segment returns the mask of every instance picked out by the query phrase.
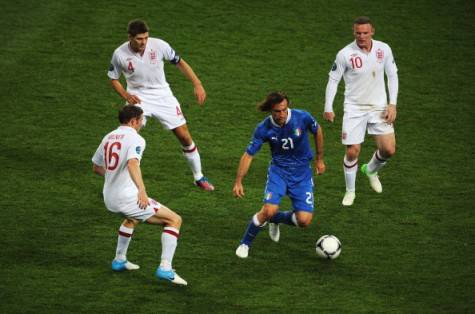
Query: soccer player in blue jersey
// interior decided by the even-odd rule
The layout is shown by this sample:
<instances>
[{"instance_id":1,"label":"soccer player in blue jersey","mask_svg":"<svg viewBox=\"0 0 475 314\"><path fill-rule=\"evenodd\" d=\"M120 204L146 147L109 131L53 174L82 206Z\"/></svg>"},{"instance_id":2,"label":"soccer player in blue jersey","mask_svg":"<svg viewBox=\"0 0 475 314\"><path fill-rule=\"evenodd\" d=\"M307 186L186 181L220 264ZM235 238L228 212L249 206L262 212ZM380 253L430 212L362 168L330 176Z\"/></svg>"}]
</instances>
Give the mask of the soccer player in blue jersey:
<instances>
[{"instance_id":1,"label":"soccer player in blue jersey","mask_svg":"<svg viewBox=\"0 0 475 314\"><path fill-rule=\"evenodd\" d=\"M326 170L323 158L323 132L315 119L306 111L289 108L289 99L283 92L271 92L258 107L260 111L272 113L258 125L252 139L240 161L232 194L241 199L244 195L244 190L242 182L250 167L254 156L259 150L264 142L269 142L272 158L268 171L268 175L262 208L252 218L236 251L236 255L241 258L247 258L250 246L260 230L269 222L269 235L273 241L278 242L280 237L279 223L283 223L287 225L305 227L310 225L313 217L314 203L312 169L311 165L314 155L310 147L308 132L312 133L316 149L315 170L317 175L321 175ZM287 194L292 202L293 210L285 211L279 211L280 199Z\"/></svg>"}]
</instances>

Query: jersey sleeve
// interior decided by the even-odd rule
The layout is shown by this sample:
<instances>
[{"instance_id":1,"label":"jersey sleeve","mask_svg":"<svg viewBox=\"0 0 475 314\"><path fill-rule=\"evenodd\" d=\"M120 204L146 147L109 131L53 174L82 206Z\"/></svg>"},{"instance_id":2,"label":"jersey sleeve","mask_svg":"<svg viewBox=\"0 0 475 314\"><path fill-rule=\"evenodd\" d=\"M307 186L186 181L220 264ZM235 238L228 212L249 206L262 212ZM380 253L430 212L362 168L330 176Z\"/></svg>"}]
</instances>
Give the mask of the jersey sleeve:
<instances>
[{"instance_id":1,"label":"jersey sleeve","mask_svg":"<svg viewBox=\"0 0 475 314\"><path fill-rule=\"evenodd\" d=\"M387 80L389 96L389 103L395 105L397 104L398 88L398 76L397 71L398 71L393 54L391 48L387 45L387 55L384 67L388 80Z\"/></svg>"},{"instance_id":2,"label":"jersey sleeve","mask_svg":"<svg viewBox=\"0 0 475 314\"><path fill-rule=\"evenodd\" d=\"M142 137L138 137L133 140L129 146L127 153L126 159L128 160L133 159L137 159L140 161L142 157L143 153L145 149L145 141Z\"/></svg>"},{"instance_id":3,"label":"jersey sleeve","mask_svg":"<svg viewBox=\"0 0 475 314\"><path fill-rule=\"evenodd\" d=\"M310 113L306 112L305 111L304 121L307 129L313 134L317 134L317 133L319 126L316 120Z\"/></svg>"},{"instance_id":4,"label":"jersey sleeve","mask_svg":"<svg viewBox=\"0 0 475 314\"><path fill-rule=\"evenodd\" d=\"M329 78L338 82L340 81L342 77L346 70L346 63L345 59L344 54L341 50L337 55L333 65L329 73Z\"/></svg>"},{"instance_id":5,"label":"jersey sleeve","mask_svg":"<svg viewBox=\"0 0 475 314\"><path fill-rule=\"evenodd\" d=\"M254 156L260 149L265 141L264 133L261 127L259 125L255 130L252 138L250 142L247 147L246 151L249 155Z\"/></svg>"},{"instance_id":6,"label":"jersey sleeve","mask_svg":"<svg viewBox=\"0 0 475 314\"><path fill-rule=\"evenodd\" d=\"M92 161L95 165L103 167L105 166L104 161L104 156L103 147L102 143L101 143L96 150L96 151L92 158Z\"/></svg>"},{"instance_id":7,"label":"jersey sleeve","mask_svg":"<svg viewBox=\"0 0 475 314\"><path fill-rule=\"evenodd\" d=\"M164 58L166 60L173 64L177 64L179 63L181 58L169 44L165 42L163 42L163 46L162 46Z\"/></svg>"},{"instance_id":8,"label":"jersey sleeve","mask_svg":"<svg viewBox=\"0 0 475 314\"><path fill-rule=\"evenodd\" d=\"M110 79L114 79L116 80L120 78L121 74L120 64L118 58L117 52L114 52L108 71L108 76Z\"/></svg>"}]
</instances>

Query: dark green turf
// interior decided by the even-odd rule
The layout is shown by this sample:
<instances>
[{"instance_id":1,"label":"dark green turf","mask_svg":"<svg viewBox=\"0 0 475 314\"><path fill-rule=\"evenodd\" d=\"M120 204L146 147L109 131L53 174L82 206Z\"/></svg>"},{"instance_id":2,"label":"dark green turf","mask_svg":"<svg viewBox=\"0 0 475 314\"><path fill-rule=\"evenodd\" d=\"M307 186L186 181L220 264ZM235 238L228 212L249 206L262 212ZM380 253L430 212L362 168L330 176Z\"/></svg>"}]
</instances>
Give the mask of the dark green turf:
<instances>
[{"instance_id":1,"label":"dark green turf","mask_svg":"<svg viewBox=\"0 0 475 314\"><path fill-rule=\"evenodd\" d=\"M259 312L337 313L366 312L416 313L423 312L463 313L475 312L474 283L474 128L475 8L471 1L180 1L2 1L0 28L1 193L0 206L0 313L56 313ZM157 282L152 275L160 257L160 227L138 226L129 250L129 258L143 266L139 272L116 274L110 270L120 218L107 213L101 198L102 179L92 174L90 158L103 135L116 126L116 111L121 101L110 88L106 73L113 50L126 39L126 22L137 17L146 19L153 35L167 40L199 75L209 96L203 109L195 104L190 83L171 64L166 66L167 77L186 114L194 139L200 149L204 169L218 189L212 193L203 193L192 186L192 178L175 138L154 121L142 132L148 143L142 166L149 194L184 216L184 223L174 265L190 286L183 288ZM327 74L337 51L352 40L351 20L362 13L376 21L376 38L390 43L398 63L400 84L397 130L398 152L381 174L384 194L374 194L362 175L357 180L358 193L354 207L344 209L340 204L344 189L341 161L345 150L339 141L342 112L342 83L335 101L336 122L333 126L321 119ZM313 224L306 231L282 227L281 243L273 244L264 232L257 238L248 260L238 260L233 253L250 217L260 207L268 158L267 147L256 157L245 183L246 199L236 201L231 194L237 164L255 126L264 116L254 110L256 102L275 89L287 91L295 107L306 109L317 117L325 131L327 174L316 179L317 211ZM314 240L329 232L339 237L344 248L339 259L331 262L319 260L314 251ZM361 161L368 160L374 150L370 138L363 147Z\"/></svg>"}]
</instances>

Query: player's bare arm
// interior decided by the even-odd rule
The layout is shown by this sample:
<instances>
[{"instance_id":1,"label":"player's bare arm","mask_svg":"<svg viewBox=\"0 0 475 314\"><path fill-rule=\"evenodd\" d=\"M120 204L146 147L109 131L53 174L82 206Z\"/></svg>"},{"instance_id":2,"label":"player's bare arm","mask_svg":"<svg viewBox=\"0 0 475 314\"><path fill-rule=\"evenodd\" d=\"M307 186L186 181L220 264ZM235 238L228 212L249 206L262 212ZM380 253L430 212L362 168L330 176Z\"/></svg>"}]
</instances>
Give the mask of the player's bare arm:
<instances>
[{"instance_id":1,"label":"player's bare arm","mask_svg":"<svg viewBox=\"0 0 475 314\"><path fill-rule=\"evenodd\" d=\"M138 202L140 209L144 209L149 205L149 201L148 196L146 192L141 173L139 160L137 159L132 159L128 160L127 165L130 175L133 181L137 187L139 191L138 194Z\"/></svg>"},{"instance_id":2,"label":"player's bare arm","mask_svg":"<svg viewBox=\"0 0 475 314\"><path fill-rule=\"evenodd\" d=\"M101 176L104 176L106 171L104 167L97 165L93 163L93 172Z\"/></svg>"},{"instance_id":3,"label":"player's bare arm","mask_svg":"<svg viewBox=\"0 0 475 314\"><path fill-rule=\"evenodd\" d=\"M240 198L244 197L245 193L244 194L244 189L242 184L242 180L246 175L249 169L252 162L253 157L246 152L241 157L236 176L235 185L234 183L233 192L234 196Z\"/></svg>"},{"instance_id":4,"label":"player's bare arm","mask_svg":"<svg viewBox=\"0 0 475 314\"><path fill-rule=\"evenodd\" d=\"M178 69L191 81L194 87L194 94L196 98L199 105L203 105L206 99L206 92L201 82L193 70L189 65L184 59L180 59L180 60L177 65Z\"/></svg>"},{"instance_id":5,"label":"player's bare arm","mask_svg":"<svg viewBox=\"0 0 475 314\"><path fill-rule=\"evenodd\" d=\"M397 114L397 112L396 105L393 104L389 104L386 109L385 114L385 121L388 123L392 123L395 121Z\"/></svg>"},{"instance_id":6,"label":"player's bare arm","mask_svg":"<svg viewBox=\"0 0 475 314\"><path fill-rule=\"evenodd\" d=\"M317 133L314 137L316 150L315 169L317 175L321 175L325 172L326 168L324 161L324 140L323 131L321 126L318 127Z\"/></svg>"},{"instance_id":7,"label":"player's bare arm","mask_svg":"<svg viewBox=\"0 0 475 314\"><path fill-rule=\"evenodd\" d=\"M119 80L113 79L111 79L111 84L113 88L123 99L127 101L127 103L133 105L142 103L139 97L135 95L129 94L123 87Z\"/></svg>"}]
</instances>

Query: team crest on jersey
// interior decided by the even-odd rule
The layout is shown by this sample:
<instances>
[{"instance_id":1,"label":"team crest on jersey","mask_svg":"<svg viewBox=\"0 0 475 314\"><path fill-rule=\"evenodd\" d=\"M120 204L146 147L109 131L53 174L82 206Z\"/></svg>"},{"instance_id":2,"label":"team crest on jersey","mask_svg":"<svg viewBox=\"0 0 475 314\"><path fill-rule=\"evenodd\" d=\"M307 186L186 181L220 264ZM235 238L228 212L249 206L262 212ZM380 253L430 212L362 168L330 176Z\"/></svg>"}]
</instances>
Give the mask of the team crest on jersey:
<instances>
[{"instance_id":1,"label":"team crest on jersey","mask_svg":"<svg viewBox=\"0 0 475 314\"><path fill-rule=\"evenodd\" d=\"M302 133L301 129L299 128L298 128L294 130L294 134L298 137L300 137Z\"/></svg>"},{"instance_id":2,"label":"team crest on jersey","mask_svg":"<svg viewBox=\"0 0 475 314\"><path fill-rule=\"evenodd\" d=\"M384 56L384 51L380 49L377 49L376 53L377 61L378 62L380 63L383 62Z\"/></svg>"},{"instance_id":3,"label":"team crest on jersey","mask_svg":"<svg viewBox=\"0 0 475 314\"><path fill-rule=\"evenodd\" d=\"M272 193L270 192L269 191L266 195L265 199L268 200L270 200L272 197Z\"/></svg>"},{"instance_id":4,"label":"team crest on jersey","mask_svg":"<svg viewBox=\"0 0 475 314\"><path fill-rule=\"evenodd\" d=\"M347 136L347 133L346 132L342 132L342 137L341 135L342 139L342 140L346 140Z\"/></svg>"},{"instance_id":5,"label":"team crest on jersey","mask_svg":"<svg viewBox=\"0 0 475 314\"><path fill-rule=\"evenodd\" d=\"M149 53L150 62L151 64L155 64L157 61L157 52L153 50L152 49Z\"/></svg>"},{"instance_id":6,"label":"team crest on jersey","mask_svg":"<svg viewBox=\"0 0 475 314\"><path fill-rule=\"evenodd\" d=\"M136 148L136 153L140 155L141 153L141 148L142 147L138 146Z\"/></svg>"}]
</instances>

